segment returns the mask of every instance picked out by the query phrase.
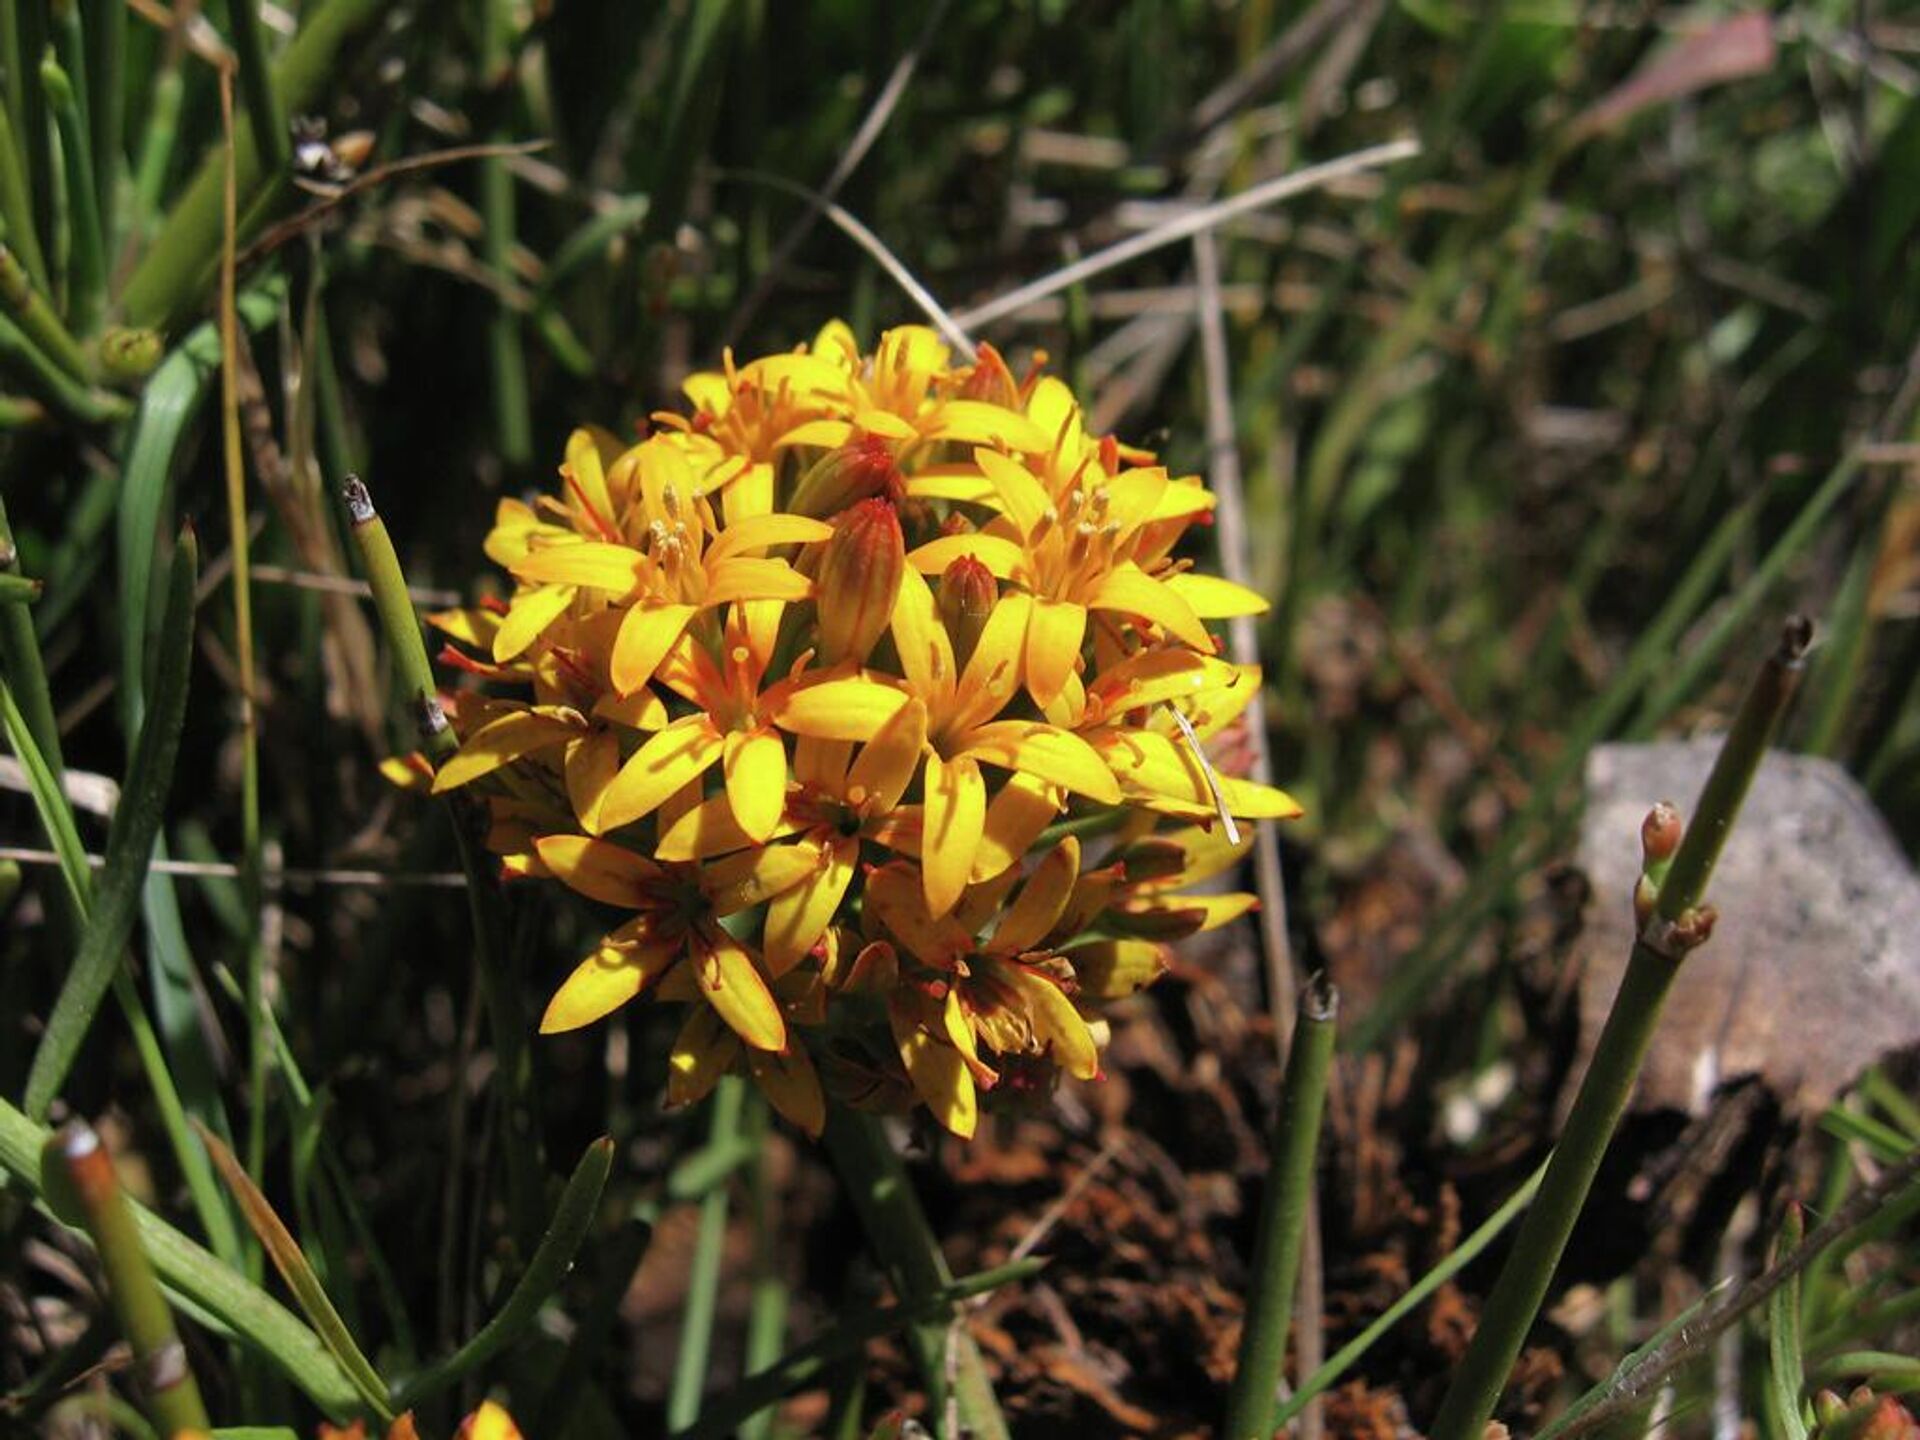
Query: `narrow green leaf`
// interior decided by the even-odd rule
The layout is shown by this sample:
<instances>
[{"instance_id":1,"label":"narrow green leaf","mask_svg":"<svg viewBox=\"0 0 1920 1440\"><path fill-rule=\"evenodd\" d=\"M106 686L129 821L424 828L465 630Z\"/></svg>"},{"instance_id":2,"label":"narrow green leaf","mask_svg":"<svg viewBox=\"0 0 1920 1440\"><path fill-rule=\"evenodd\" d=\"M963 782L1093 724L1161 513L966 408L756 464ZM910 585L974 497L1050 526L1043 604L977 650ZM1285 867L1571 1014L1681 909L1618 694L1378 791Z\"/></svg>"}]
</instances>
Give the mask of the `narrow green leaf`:
<instances>
[{"instance_id":1,"label":"narrow green leaf","mask_svg":"<svg viewBox=\"0 0 1920 1440\"><path fill-rule=\"evenodd\" d=\"M588 1147L565 1188L549 1226L519 1282L498 1313L458 1351L421 1372L398 1389L400 1408L411 1408L460 1379L521 1337L564 1279L590 1228L613 1160L613 1140L604 1137Z\"/></svg>"},{"instance_id":2,"label":"narrow green leaf","mask_svg":"<svg viewBox=\"0 0 1920 1440\"><path fill-rule=\"evenodd\" d=\"M361 1411L359 1396L334 1358L300 1319L217 1257L138 1204L132 1206L143 1246L174 1303L218 1335L234 1337L269 1359L329 1417L338 1420ZM40 1198L47 1195L41 1156L49 1131L0 1098L0 1171L21 1181Z\"/></svg>"},{"instance_id":3,"label":"narrow green leaf","mask_svg":"<svg viewBox=\"0 0 1920 1440\"><path fill-rule=\"evenodd\" d=\"M95 891L93 908L77 956L60 993L30 1071L26 1097L28 1115L42 1118L69 1072L124 951L138 913L140 896L171 783L187 701L198 568L197 545L190 530L183 532L176 552L162 632L153 704L140 733L109 839L105 867Z\"/></svg>"},{"instance_id":4,"label":"narrow green leaf","mask_svg":"<svg viewBox=\"0 0 1920 1440\"><path fill-rule=\"evenodd\" d=\"M87 914L88 861L78 834L70 805L37 744L9 686L0 681L0 717L11 749L22 766L31 798L53 849L59 857L65 895L76 921Z\"/></svg>"},{"instance_id":5,"label":"narrow green leaf","mask_svg":"<svg viewBox=\"0 0 1920 1440\"><path fill-rule=\"evenodd\" d=\"M747 1419L795 1390L812 1383L837 1361L860 1352L868 1343L917 1322L938 1321L960 1303L1006 1285L1024 1281L1044 1269L1047 1261L1029 1258L965 1277L928 1294L919 1303L884 1306L846 1314L825 1334L783 1356L775 1366L751 1376L708 1402L696 1424L675 1434L693 1440L729 1435Z\"/></svg>"},{"instance_id":6,"label":"narrow green leaf","mask_svg":"<svg viewBox=\"0 0 1920 1440\"><path fill-rule=\"evenodd\" d=\"M201 1138L254 1233L291 1290L314 1329L370 1409L387 1421L393 1417L385 1383L355 1342L301 1248L228 1147L202 1127Z\"/></svg>"},{"instance_id":7,"label":"narrow green leaf","mask_svg":"<svg viewBox=\"0 0 1920 1440\"><path fill-rule=\"evenodd\" d=\"M1800 1283L1796 1277L1780 1287L1768 1302L1769 1389L1784 1440L1806 1440L1809 1430L1802 1412L1801 1393L1804 1386L1804 1359L1801 1334ZM1775 1263L1804 1242L1804 1218L1796 1204L1789 1208L1776 1243Z\"/></svg>"}]
</instances>

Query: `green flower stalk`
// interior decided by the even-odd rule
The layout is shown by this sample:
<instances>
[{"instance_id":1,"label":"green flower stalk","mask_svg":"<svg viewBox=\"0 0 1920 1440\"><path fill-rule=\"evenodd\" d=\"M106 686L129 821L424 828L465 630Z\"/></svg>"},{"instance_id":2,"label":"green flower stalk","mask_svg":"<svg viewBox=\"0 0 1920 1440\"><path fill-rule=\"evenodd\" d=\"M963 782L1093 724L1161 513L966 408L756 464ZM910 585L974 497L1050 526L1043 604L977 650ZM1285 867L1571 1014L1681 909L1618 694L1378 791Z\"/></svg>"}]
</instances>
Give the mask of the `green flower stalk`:
<instances>
[{"instance_id":1,"label":"green flower stalk","mask_svg":"<svg viewBox=\"0 0 1920 1440\"><path fill-rule=\"evenodd\" d=\"M1487 1303L1486 1311L1430 1430L1431 1440L1479 1440L1548 1288L1634 1084L1669 989L1686 954L1710 938L1716 914L1703 900L1712 871L1762 759L1798 686L1812 634L1811 622L1795 616L1748 692L1699 798L1694 817L1671 861L1632 954L1618 994L1534 1204ZM1665 835L1665 825L1648 825L1642 834Z\"/></svg>"},{"instance_id":2,"label":"green flower stalk","mask_svg":"<svg viewBox=\"0 0 1920 1440\"><path fill-rule=\"evenodd\" d=\"M1272 1142L1270 1166L1260 1216L1251 1294L1224 1431L1225 1440L1265 1440L1274 1433L1276 1401L1315 1174L1315 1159L1337 1034L1338 991L1320 974L1302 990L1285 1078L1281 1112Z\"/></svg>"},{"instance_id":3,"label":"green flower stalk","mask_svg":"<svg viewBox=\"0 0 1920 1440\"><path fill-rule=\"evenodd\" d=\"M48 1141L45 1171L57 1174L97 1250L107 1282L108 1299L133 1352L135 1386L161 1434L169 1437L206 1431L210 1424L170 1308L141 1244L141 1237L108 1155L97 1134L83 1122L70 1123Z\"/></svg>"}]
</instances>

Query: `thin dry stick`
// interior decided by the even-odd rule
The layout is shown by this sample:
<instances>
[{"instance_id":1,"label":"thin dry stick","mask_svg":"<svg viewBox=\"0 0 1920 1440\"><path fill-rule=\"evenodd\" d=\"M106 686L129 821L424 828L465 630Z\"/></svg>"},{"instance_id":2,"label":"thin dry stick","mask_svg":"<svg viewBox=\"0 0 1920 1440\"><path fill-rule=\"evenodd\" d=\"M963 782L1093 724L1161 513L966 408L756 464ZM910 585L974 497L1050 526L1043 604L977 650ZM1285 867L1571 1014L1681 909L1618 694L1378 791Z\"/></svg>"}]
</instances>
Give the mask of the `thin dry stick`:
<instances>
[{"instance_id":1,"label":"thin dry stick","mask_svg":"<svg viewBox=\"0 0 1920 1440\"><path fill-rule=\"evenodd\" d=\"M290 867L263 871L263 889L314 886L382 888L393 887L460 888L466 881L461 872L385 871L362 868L312 868ZM238 879L242 873L241 867L233 862L156 859L148 867L156 873L195 878ZM57 865L62 861L54 851L38 848L0 845L0 861L37 865ZM83 858L94 869L105 865L105 855L89 853Z\"/></svg>"},{"instance_id":2,"label":"thin dry stick","mask_svg":"<svg viewBox=\"0 0 1920 1440\"><path fill-rule=\"evenodd\" d=\"M1030 304L1160 248L1202 234L1241 215L1348 177L1419 155L1420 143L1405 137L1284 175L1119 242L951 318L964 330L972 330L1013 313Z\"/></svg>"},{"instance_id":3,"label":"thin dry stick","mask_svg":"<svg viewBox=\"0 0 1920 1440\"><path fill-rule=\"evenodd\" d=\"M727 328L727 344L735 341L770 294L789 261L814 228L825 204L833 201L884 130L949 7L950 0L934 0L912 45L902 54L818 194L784 236L746 298L739 304Z\"/></svg>"},{"instance_id":4,"label":"thin dry stick","mask_svg":"<svg viewBox=\"0 0 1920 1440\"><path fill-rule=\"evenodd\" d=\"M1219 298L1221 281L1217 247L1212 231L1202 231L1193 240L1198 322L1206 384L1209 478L1216 497L1215 531L1224 577L1243 586L1250 585L1249 536L1233 412L1228 349ZM1299 1005L1288 934L1287 905L1277 832L1271 821L1256 823L1254 853L1256 889L1260 899L1260 927L1276 1053L1283 1070L1287 1062L1289 1020ZM1317 1191L1310 1188L1297 1284L1295 1325L1296 1375L1304 1377L1317 1371L1325 1356L1323 1321L1324 1293ZM1253 779L1271 785L1272 769L1262 690L1256 690L1248 712ZM1260 657L1254 617L1240 616L1229 620L1229 649L1236 663L1254 665ZM1324 1403L1316 1396L1302 1413L1302 1440L1317 1440L1324 1427Z\"/></svg>"},{"instance_id":5,"label":"thin dry stick","mask_svg":"<svg viewBox=\"0 0 1920 1440\"><path fill-rule=\"evenodd\" d=\"M819 212L858 244L892 279L955 348L972 361L976 350L965 326L958 322L878 237L851 213L805 186L778 175L752 169L722 168L715 172L719 177L766 185L816 203Z\"/></svg>"}]
</instances>

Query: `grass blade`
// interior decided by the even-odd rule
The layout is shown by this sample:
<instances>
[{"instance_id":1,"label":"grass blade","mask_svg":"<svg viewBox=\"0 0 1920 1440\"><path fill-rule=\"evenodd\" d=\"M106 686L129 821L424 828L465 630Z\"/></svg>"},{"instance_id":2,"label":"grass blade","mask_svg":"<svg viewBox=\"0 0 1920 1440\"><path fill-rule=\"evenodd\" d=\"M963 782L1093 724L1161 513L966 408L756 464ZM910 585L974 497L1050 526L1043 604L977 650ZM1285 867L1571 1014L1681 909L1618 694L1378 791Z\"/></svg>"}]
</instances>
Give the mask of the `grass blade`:
<instances>
[{"instance_id":1,"label":"grass blade","mask_svg":"<svg viewBox=\"0 0 1920 1440\"><path fill-rule=\"evenodd\" d=\"M92 912L75 961L57 1000L30 1071L26 1097L27 1114L42 1117L67 1076L122 956L138 912L140 895L172 779L187 700L198 567L197 545L191 530L183 531L175 556L161 640L152 707L141 729L108 842L105 867L95 892Z\"/></svg>"},{"instance_id":2,"label":"grass blade","mask_svg":"<svg viewBox=\"0 0 1920 1440\"><path fill-rule=\"evenodd\" d=\"M393 1418L385 1383L355 1342L301 1248L231 1150L204 1128L200 1136L251 1228L293 1294L313 1328L369 1408L386 1421Z\"/></svg>"},{"instance_id":3,"label":"grass blade","mask_svg":"<svg viewBox=\"0 0 1920 1440\"><path fill-rule=\"evenodd\" d=\"M359 1394L329 1351L300 1319L221 1260L136 1203L132 1212L146 1255L175 1300L218 1333L237 1337L252 1349L272 1360L326 1415L337 1420L360 1412ZM0 1170L18 1179L43 1200L49 1195L41 1158L50 1132L0 1098Z\"/></svg>"},{"instance_id":4,"label":"grass blade","mask_svg":"<svg viewBox=\"0 0 1920 1440\"><path fill-rule=\"evenodd\" d=\"M727 1186L715 1184L702 1198L674 1369L668 1398L667 1419L670 1429L682 1430L698 1419L709 1364L730 1205ZM708 1147L713 1150L724 1149L738 1137L745 1098L745 1081L731 1074L721 1079L712 1101Z\"/></svg>"},{"instance_id":5,"label":"grass blade","mask_svg":"<svg viewBox=\"0 0 1920 1440\"><path fill-rule=\"evenodd\" d=\"M1027 1258L949 1283L913 1302L846 1313L829 1332L782 1357L776 1365L749 1377L706 1405L699 1423L680 1433L687 1440L709 1440L732 1433L748 1419L794 1391L819 1381L834 1364L857 1354L870 1342L922 1321L938 1321L960 1303L1037 1275L1048 1262Z\"/></svg>"},{"instance_id":6,"label":"grass blade","mask_svg":"<svg viewBox=\"0 0 1920 1440\"><path fill-rule=\"evenodd\" d=\"M592 1224L613 1161L613 1140L604 1137L588 1147L563 1192L547 1230L521 1278L499 1312L459 1350L419 1374L399 1388L400 1408L409 1408L459 1380L519 1338L564 1279Z\"/></svg>"},{"instance_id":7,"label":"grass blade","mask_svg":"<svg viewBox=\"0 0 1920 1440\"><path fill-rule=\"evenodd\" d=\"M1768 1303L1769 1389L1780 1430L1786 1440L1806 1440L1809 1430L1802 1412L1801 1397L1805 1374L1800 1319L1800 1285L1797 1277L1780 1286ZM1775 1263L1798 1248L1804 1242L1804 1220L1798 1204L1789 1208L1775 1247Z\"/></svg>"}]
</instances>

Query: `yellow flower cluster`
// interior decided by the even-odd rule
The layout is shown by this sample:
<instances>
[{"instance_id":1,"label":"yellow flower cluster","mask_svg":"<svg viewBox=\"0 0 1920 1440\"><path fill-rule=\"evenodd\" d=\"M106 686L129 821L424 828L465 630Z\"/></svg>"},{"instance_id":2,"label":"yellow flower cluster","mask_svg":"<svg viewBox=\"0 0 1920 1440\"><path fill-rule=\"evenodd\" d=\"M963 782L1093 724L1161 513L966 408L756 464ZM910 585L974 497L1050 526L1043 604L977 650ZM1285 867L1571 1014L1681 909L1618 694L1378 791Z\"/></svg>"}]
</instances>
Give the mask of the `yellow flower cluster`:
<instances>
[{"instance_id":1,"label":"yellow flower cluster","mask_svg":"<svg viewBox=\"0 0 1920 1440\"><path fill-rule=\"evenodd\" d=\"M926 1106L949 1131L972 1134L982 1093L1099 1074L1103 1002L1134 992L1163 971L1165 943L1245 913L1252 897L1180 891L1233 865L1245 845L1232 821L1296 815L1283 792L1215 772L1202 748L1255 694L1258 672L1220 659L1204 621L1261 611L1258 595L1193 570L1175 549L1214 501L1196 477L1172 477L1147 454L1089 434L1072 392L1051 376L1016 378L989 347L962 365L929 329L890 330L869 358L837 322L803 348L690 379L691 415L662 414L637 445L584 429L570 439L558 492L534 505L503 501L485 550L516 582L509 602L435 616L460 667L526 697L466 691L454 707L461 749L437 774L436 789L475 786L508 874L549 876L627 915L553 995L542 1030L579 1028L646 994L688 1007L670 1058L669 1101L697 1100L729 1069L745 1068L787 1118L817 1135L829 1090L855 1106Z\"/></svg>"}]
</instances>

